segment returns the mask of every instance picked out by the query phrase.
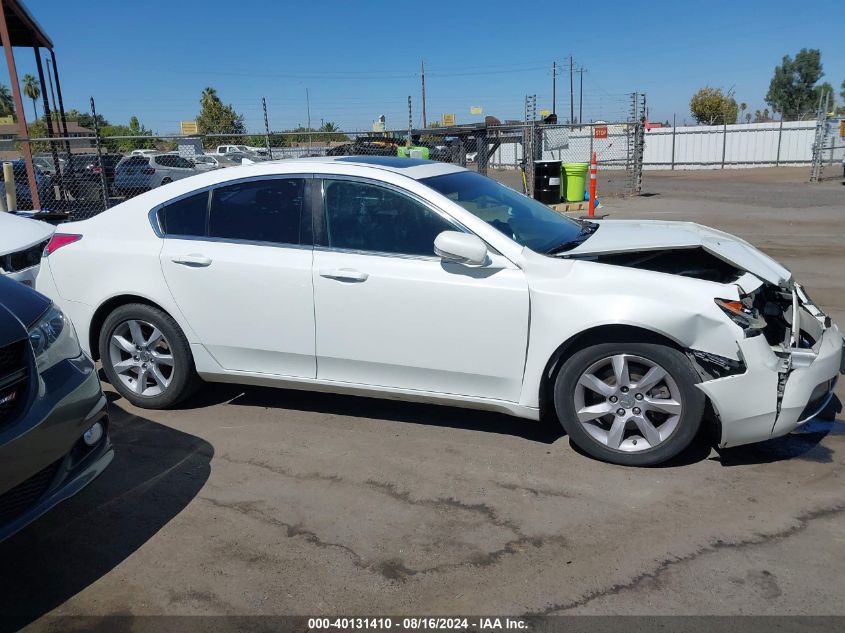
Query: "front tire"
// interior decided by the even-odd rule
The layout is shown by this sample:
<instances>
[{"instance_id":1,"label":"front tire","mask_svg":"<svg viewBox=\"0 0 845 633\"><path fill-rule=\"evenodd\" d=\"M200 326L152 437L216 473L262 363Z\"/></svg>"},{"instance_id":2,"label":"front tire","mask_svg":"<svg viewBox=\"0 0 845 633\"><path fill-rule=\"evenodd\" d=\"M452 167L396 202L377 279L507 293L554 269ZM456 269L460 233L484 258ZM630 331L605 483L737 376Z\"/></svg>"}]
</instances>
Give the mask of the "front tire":
<instances>
[{"instance_id":1,"label":"front tire","mask_svg":"<svg viewBox=\"0 0 845 633\"><path fill-rule=\"evenodd\" d=\"M622 465L643 466L658 464L676 456L692 442L700 427L705 405L705 395L696 387L699 377L684 354L671 347L649 343L603 343L577 351L562 366L555 380L554 393L555 409L562 425L574 443L583 451L600 460Z\"/></svg>"},{"instance_id":2,"label":"front tire","mask_svg":"<svg viewBox=\"0 0 845 633\"><path fill-rule=\"evenodd\" d=\"M165 409L173 406L195 391L200 382L195 370L189 345L182 331L172 317L158 308L145 304L128 304L116 308L106 319L101 330L99 340L99 352L104 371L110 383L120 394L135 406L152 409Z\"/></svg>"}]
</instances>

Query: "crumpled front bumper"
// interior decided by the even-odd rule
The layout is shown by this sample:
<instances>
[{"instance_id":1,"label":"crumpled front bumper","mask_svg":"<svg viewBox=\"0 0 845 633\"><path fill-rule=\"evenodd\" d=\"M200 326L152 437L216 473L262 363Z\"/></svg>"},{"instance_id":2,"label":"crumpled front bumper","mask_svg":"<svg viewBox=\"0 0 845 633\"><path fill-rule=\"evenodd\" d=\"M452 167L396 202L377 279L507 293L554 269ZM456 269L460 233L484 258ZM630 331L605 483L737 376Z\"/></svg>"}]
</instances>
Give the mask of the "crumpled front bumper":
<instances>
[{"instance_id":1,"label":"crumpled front bumper","mask_svg":"<svg viewBox=\"0 0 845 633\"><path fill-rule=\"evenodd\" d=\"M700 383L698 387L708 395L721 423L720 447L729 447L760 441L787 434L816 414L826 403L840 373L845 373L845 350L842 333L806 296L796 283L796 314L801 311L798 329L802 328L801 319L806 327L811 327L817 336L812 348L787 347L780 349L771 346L762 335L738 340L740 354L746 365L744 373Z\"/></svg>"}]
</instances>

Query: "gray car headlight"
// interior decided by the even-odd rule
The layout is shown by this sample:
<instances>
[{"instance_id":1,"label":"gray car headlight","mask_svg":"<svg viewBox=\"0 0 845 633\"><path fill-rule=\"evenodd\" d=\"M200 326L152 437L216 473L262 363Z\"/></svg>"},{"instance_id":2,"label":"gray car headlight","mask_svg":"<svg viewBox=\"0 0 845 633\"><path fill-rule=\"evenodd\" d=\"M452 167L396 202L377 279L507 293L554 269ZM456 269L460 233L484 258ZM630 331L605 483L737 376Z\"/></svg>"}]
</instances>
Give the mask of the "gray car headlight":
<instances>
[{"instance_id":1,"label":"gray car headlight","mask_svg":"<svg viewBox=\"0 0 845 633\"><path fill-rule=\"evenodd\" d=\"M53 306L29 329L29 337L36 361L36 366L39 374L64 359L75 358L80 355L81 350L75 330L71 322L57 306Z\"/></svg>"}]
</instances>

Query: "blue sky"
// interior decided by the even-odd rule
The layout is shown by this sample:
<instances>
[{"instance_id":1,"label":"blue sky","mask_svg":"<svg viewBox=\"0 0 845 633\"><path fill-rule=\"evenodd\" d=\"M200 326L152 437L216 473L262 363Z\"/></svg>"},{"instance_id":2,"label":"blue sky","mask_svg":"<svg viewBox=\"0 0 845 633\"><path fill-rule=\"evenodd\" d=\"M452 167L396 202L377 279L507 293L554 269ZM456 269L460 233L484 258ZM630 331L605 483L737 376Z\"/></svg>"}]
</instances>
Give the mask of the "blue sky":
<instances>
[{"instance_id":1,"label":"blue sky","mask_svg":"<svg viewBox=\"0 0 845 633\"><path fill-rule=\"evenodd\" d=\"M193 0L131 2L102 0L72 3L53 0L27 0L26 4L55 42L66 108L84 109L93 94L100 112L114 123L125 123L132 114L153 130L164 134L178 129L178 121L195 118L201 89L210 84L245 117L249 130L262 130L261 97L267 98L271 129L283 129L306 123L306 87L309 93L312 126L323 120L336 122L344 129L367 129L379 114L386 114L389 127L407 126L407 95L414 99L414 124L420 121L419 61L425 59L428 119L455 112L459 124L481 118L468 113L473 104L501 119L522 118L524 94L537 94L538 109L551 108L551 61L564 65L557 87L557 113L562 120L569 117L568 55L584 69L584 119L619 119L627 114L627 92L646 92L651 120L691 120L687 107L692 92L707 84L735 90L737 101L746 101L751 111L765 106L764 98L774 66L803 47L821 48L826 80L838 89L845 76L845 18L838 2L804 3L797 12L793 2L732 2L684 3L655 0L642 7L642 3L471 2L342 1L292 2ZM17 49L19 74L35 71L32 51Z\"/></svg>"}]
</instances>

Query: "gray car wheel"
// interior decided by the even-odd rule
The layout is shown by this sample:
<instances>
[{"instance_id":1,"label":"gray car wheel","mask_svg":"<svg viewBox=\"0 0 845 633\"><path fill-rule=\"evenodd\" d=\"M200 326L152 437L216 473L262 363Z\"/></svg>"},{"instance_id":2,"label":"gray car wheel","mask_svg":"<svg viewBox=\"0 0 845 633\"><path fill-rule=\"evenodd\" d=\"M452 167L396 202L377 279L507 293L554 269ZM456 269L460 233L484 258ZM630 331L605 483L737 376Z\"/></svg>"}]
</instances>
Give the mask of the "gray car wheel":
<instances>
[{"instance_id":1,"label":"gray car wheel","mask_svg":"<svg viewBox=\"0 0 845 633\"><path fill-rule=\"evenodd\" d=\"M680 351L666 346L648 343L605 343L581 350L566 361L558 374L555 384L555 405L560 421L575 444L589 454L602 460L625 465L649 465L659 463L677 455L693 440L701 424L705 399L703 394L695 385L699 379L687 358Z\"/></svg>"},{"instance_id":2,"label":"gray car wheel","mask_svg":"<svg viewBox=\"0 0 845 633\"><path fill-rule=\"evenodd\" d=\"M134 405L145 408L159 409L171 407L191 394L200 383L195 371L189 345L182 331L170 315L155 307L145 304L128 304L117 308L107 317L100 332L99 343L100 358L108 380L120 394Z\"/></svg>"}]
</instances>

